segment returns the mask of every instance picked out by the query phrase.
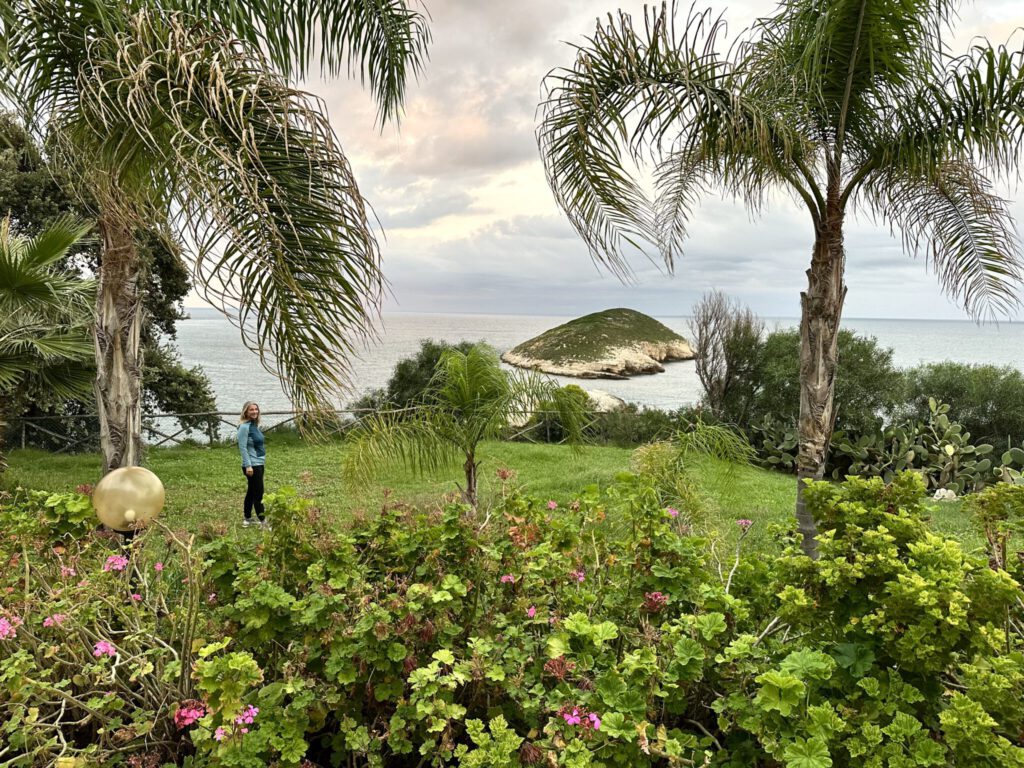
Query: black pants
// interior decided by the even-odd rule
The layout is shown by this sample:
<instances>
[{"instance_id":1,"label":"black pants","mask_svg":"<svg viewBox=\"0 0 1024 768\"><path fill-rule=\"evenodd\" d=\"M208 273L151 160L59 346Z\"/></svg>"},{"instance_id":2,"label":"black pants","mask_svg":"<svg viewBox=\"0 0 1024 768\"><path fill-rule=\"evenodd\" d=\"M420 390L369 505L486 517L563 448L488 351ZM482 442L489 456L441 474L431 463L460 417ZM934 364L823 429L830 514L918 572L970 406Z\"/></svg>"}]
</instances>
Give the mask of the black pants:
<instances>
[{"instance_id":1,"label":"black pants","mask_svg":"<svg viewBox=\"0 0 1024 768\"><path fill-rule=\"evenodd\" d=\"M247 479L247 490L244 502L244 515L245 519L251 519L252 513L254 509L259 520L263 520L265 512L263 503L264 487L264 466L252 466L252 475L246 475ZM245 474L245 468L243 468L243 474Z\"/></svg>"}]
</instances>

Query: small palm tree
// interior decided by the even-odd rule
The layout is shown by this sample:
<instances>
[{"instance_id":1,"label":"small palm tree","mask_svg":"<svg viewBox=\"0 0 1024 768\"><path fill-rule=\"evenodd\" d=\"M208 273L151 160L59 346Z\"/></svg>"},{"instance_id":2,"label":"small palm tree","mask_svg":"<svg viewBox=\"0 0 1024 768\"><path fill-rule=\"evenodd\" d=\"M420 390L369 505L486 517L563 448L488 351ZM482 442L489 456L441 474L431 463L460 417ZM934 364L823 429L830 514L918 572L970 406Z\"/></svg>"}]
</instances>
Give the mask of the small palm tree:
<instances>
[{"instance_id":1,"label":"small palm tree","mask_svg":"<svg viewBox=\"0 0 1024 768\"><path fill-rule=\"evenodd\" d=\"M460 488L466 503L476 507L479 464L478 448L481 442L501 438L512 422L539 402L550 401L554 403L571 445L580 445L587 414L579 399L566 395L554 381L526 371L510 372L502 369L497 353L487 345L477 344L466 352L453 348L444 351L421 403L408 409L391 412L384 411L365 417L353 432L343 460L343 474L355 485L366 485L386 466L401 463L420 475L453 468L461 464L465 478L465 488Z\"/></svg>"},{"instance_id":2,"label":"small palm tree","mask_svg":"<svg viewBox=\"0 0 1024 768\"><path fill-rule=\"evenodd\" d=\"M786 188L809 213L814 242L801 307L800 397L797 519L807 553L814 555L816 527L803 502L804 480L822 476L833 423L838 331L846 291L844 233L847 213L855 206L902 233L906 251L924 254L945 289L978 317L1017 306L1022 257L1006 203L995 194L990 177L1015 168L1024 134L1024 51L978 44L965 57L950 58L943 43L960 2L953 0L787 0L721 55L719 48L725 25L708 12L692 12L680 29L675 22L675 5L649 9L641 27L623 12L609 18L577 52L575 66L549 74L538 136L548 178L557 200L598 261L625 273L625 250L654 244L670 270L681 251L694 205L705 191L717 187L759 212L775 187ZM655 163L650 186L634 170L650 158Z\"/></svg>"},{"instance_id":3,"label":"small palm tree","mask_svg":"<svg viewBox=\"0 0 1024 768\"><path fill-rule=\"evenodd\" d=\"M312 0L297 3L226 0L0 0L0 93L16 107L81 189L80 199L94 202L102 251L97 295L96 388L105 471L141 460L141 373L140 344L142 265L134 234L146 222L167 221L188 250L198 287L239 324L244 342L281 378L298 409L333 407L333 393L347 382L349 357L358 339L371 330L383 284L378 248L359 189L320 101L292 86L292 79L310 71L315 56L329 75L345 69L369 81L383 122L398 115L408 77L420 71L428 38L424 17L401 0Z\"/></svg>"},{"instance_id":4,"label":"small palm tree","mask_svg":"<svg viewBox=\"0 0 1024 768\"><path fill-rule=\"evenodd\" d=\"M90 232L91 224L71 218L58 219L33 238L13 233L10 218L0 221L0 449L8 416L19 388L32 383L48 389L61 397L74 398L88 391L92 378L90 362L93 354L91 331L94 282L59 272L54 266ZM0 472L6 467L0 452Z\"/></svg>"}]
</instances>

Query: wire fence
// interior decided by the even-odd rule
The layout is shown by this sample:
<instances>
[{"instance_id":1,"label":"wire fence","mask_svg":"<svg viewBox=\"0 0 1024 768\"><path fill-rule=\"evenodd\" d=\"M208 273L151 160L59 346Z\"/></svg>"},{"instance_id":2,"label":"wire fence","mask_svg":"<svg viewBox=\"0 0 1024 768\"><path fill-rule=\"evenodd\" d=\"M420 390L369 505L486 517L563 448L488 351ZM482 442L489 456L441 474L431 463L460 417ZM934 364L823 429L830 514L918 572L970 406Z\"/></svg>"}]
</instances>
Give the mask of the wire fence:
<instances>
[{"instance_id":1,"label":"wire fence","mask_svg":"<svg viewBox=\"0 0 1024 768\"><path fill-rule=\"evenodd\" d=\"M54 453L73 453L98 449L100 429L98 413L85 413L17 417L10 419L9 435L20 436L20 448L42 448ZM144 441L151 447L188 444L213 445L234 439L239 420L239 412L203 411L205 412L143 414L142 429ZM535 434L538 442L563 442L559 434L552 435L551 411L524 410L514 419L507 440L530 439L531 434ZM341 435L355 427L368 415L381 412L374 409L336 409L318 415L317 430L330 436ZM261 428L264 432L301 427L306 414L298 411L263 411L260 415ZM407 408L388 411L393 414L417 409Z\"/></svg>"}]
</instances>

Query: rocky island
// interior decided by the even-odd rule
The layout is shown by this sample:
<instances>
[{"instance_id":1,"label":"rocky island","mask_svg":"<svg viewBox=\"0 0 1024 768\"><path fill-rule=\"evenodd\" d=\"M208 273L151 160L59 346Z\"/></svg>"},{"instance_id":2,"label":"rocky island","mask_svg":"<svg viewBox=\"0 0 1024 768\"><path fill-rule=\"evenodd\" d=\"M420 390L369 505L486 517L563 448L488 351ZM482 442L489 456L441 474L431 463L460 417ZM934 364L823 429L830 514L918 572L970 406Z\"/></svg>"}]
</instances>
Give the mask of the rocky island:
<instances>
[{"instance_id":1,"label":"rocky island","mask_svg":"<svg viewBox=\"0 0 1024 768\"><path fill-rule=\"evenodd\" d=\"M635 310L616 308L587 315L551 329L505 352L501 358L506 363L551 374L583 378L623 379L633 375L664 372L662 363L692 359L694 354L687 340L656 320Z\"/></svg>"}]
</instances>

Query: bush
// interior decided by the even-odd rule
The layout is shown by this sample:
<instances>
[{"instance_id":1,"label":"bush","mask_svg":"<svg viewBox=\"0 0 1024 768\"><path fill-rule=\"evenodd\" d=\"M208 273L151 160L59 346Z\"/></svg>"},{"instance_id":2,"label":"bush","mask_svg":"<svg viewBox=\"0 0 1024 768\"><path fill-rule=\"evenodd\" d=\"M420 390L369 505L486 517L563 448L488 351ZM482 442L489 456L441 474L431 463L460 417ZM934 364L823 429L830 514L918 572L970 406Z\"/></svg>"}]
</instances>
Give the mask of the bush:
<instances>
[{"instance_id":1,"label":"bush","mask_svg":"<svg viewBox=\"0 0 1024 768\"><path fill-rule=\"evenodd\" d=\"M559 404L552 399L537 403L527 425L530 430L524 433L529 439L542 442L559 444L569 439L570 432L559 417ZM568 385L557 389L556 397L564 398L573 402L571 411L586 414L586 422L592 423L595 416L590 397L584 389L577 385Z\"/></svg>"},{"instance_id":2,"label":"bush","mask_svg":"<svg viewBox=\"0 0 1024 768\"><path fill-rule=\"evenodd\" d=\"M903 392L902 376L892 363L892 350L880 346L874 337L864 337L847 330L840 330L838 344L838 366L835 389L836 429L855 432L873 429L878 419L891 415L900 402ZM788 426L796 426L799 416L800 399L799 384L799 330L793 329L776 331L768 335L764 343L762 363L754 394L749 395L752 402L751 421L757 423L768 417Z\"/></svg>"},{"instance_id":3,"label":"bush","mask_svg":"<svg viewBox=\"0 0 1024 768\"><path fill-rule=\"evenodd\" d=\"M913 368L905 372L906 402L902 414L908 419L927 419L929 397L950 404L959 423L979 441L993 443L1000 451L1024 441L1024 375L1019 369L989 365L972 365L947 361Z\"/></svg>"},{"instance_id":4,"label":"bush","mask_svg":"<svg viewBox=\"0 0 1024 768\"><path fill-rule=\"evenodd\" d=\"M719 290L704 295L694 309L694 315L690 325L693 334L696 372L705 392L705 403L714 415L736 424L746 423L756 393L763 363L764 346L763 339L764 323L750 310L730 301Z\"/></svg>"},{"instance_id":5,"label":"bush","mask_svg":"<svg viewBox=\"0 0 1024 768\"><path fill-rule=\"evenodd\" d=\"M466 355L474 346L474 342L462 341L454 344L427 339L421 341L421 347L415 355L401 360L396 366L386 388L386 399L392 407L401 408L407 407L420 401L432 378L442 354L449 349L454 349Z\"/></svg>"},{"instance_id":6,"label":"bush","mask_svg":"<svg viewBox=\"0 0 1024 768\"><path fill-rule=\"evenodd\" d=\"M500 507L484 522L461 504L422 510L394 504L340 532L321 517L313 503L285 490L266 499L271 528L254 545L211 529L199 553L169 530L143 534L128 558L95 534L57 551L44 521L0 539L0 591L0 753L13 766L55 764L57 756L102 768L175 762L192 768L333 765L472 767L495 766L753 766L1022 766L1024 674L1018 582L928 531L921 504L924 488L917 476L811 484L805 496L822 532L818 562L802 555L793 534L783 533L781 556L745 555L746 519L728 539L735 555L722 563L720 544L698 536L664 505L654 479L645 473L621 475L609 489L587 488L571 499L536 500L507 487ZM156 571L151 556L170 547L167 570Z\"/></svg>"},{"instance_id":7,"label":"bush","mask_svg":"<svg viewBox=\"0 0 1024 768\"><path fill-rule=\"evenodd\" d=\"M1024 657L1009 650L1022 639L1008 640L1006 616L1020 596L1020 588L1005 572L992 570L966 557L958 545L929 532L922 516L923 484L909 471L887 485L882 480L851 478L841 486L812 482L804 495L820 529L820 559L812 563L794 546L771 570L772 584L760 588L777 595L776 618L757 634L738 634L719 656L727 694L713 704L728 734L751 733L764 751L786 766L1016 766L1024 763L1021 735L1024 713L1018 704L1024 694ZM748 762L732 761L729 766L760 764L751 748ZM757 582L746 580L746 588L757 588Z\"/></svg>"}]
</instances>

